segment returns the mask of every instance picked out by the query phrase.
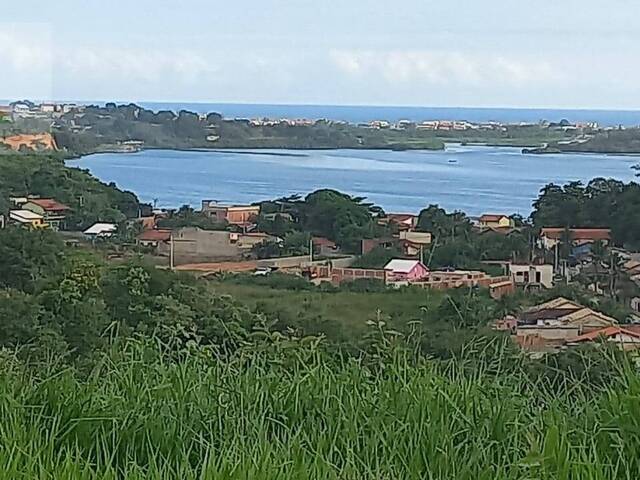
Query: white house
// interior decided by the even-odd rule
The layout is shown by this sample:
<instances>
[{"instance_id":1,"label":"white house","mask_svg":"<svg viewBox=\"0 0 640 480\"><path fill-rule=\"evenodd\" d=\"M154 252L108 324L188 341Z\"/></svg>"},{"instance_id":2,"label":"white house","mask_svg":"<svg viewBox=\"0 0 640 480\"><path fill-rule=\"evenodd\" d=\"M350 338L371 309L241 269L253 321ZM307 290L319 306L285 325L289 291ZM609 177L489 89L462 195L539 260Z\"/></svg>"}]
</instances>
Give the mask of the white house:
<instances>
[{"instance_id":1,"label":"white house","mask_svg":"<svg viewBox=\"0 0 640 480\"><path fill-rule=\"evenodd\" d=\"M117 225L110 223L97 223L92 226L83 232L84 235L91 238L108 238L112 236L117 230Z\"/></svg>"}]
</instances>

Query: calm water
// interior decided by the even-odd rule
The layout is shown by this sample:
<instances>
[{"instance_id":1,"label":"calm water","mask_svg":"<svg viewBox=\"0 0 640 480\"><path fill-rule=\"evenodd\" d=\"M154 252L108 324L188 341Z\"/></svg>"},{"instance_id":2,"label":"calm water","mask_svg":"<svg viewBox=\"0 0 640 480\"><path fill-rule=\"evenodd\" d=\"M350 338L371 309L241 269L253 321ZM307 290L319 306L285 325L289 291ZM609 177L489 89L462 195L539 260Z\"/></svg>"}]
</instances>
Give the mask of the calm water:
<instances>
[{"instance_id":1,"label":"calm water","mask_svg":"<svg viewBox=\"0 0 640 480\"><path fill-rule=\"evenodd\" d=\"M521 155L520 149L509 148L449 146L445 151L356 151L352 150L300 151L267 150L263 151L217 151L195 152L152 150L129 154L94 154L68 163L73 166L88 169L101 180L115 183L121 188L135 192L144 201L151 202L156 199L159 207L176 207L186 203L198 206L203 198L233 203L252 202L296 193L305 194L320 188L332 188L367 198L391 212L417 212L428 204L436 203L448 209L460 209L471 215L478 215L484 212L497 212L530 214L532 202L544 185L551 182L560 183L576 180L588 181L596 176L630 181L634 176L631 166L640 161L637 157L591 155Z\"/></svg>"}]
</instances>

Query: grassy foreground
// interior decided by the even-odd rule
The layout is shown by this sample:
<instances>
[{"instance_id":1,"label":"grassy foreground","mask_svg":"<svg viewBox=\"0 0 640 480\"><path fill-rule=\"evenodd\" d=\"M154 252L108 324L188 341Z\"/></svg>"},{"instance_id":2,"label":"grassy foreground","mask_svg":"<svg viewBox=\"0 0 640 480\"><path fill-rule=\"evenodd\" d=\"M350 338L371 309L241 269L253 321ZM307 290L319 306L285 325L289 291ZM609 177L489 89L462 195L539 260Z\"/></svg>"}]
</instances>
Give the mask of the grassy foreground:
<instances>
[{"instance_id":1,"label":"grassy foreground","mask_svg":"<svg viewBox=\"0 0 640 480\"><path fill-rule=\"evenodd\" d=\"M0 477L13 479L148 478L212 479L217 478L267 479L279 478L348 479L589 479L636 478L640 465L640 378L630 366L623 367L620 381L599 392L582 385L578 379L570 380L572 386L559 395L540 385L531 385L514 365L505 365L499 352L475 367L465 360L444 364L389 350L360 360L325 355L314 340L283 341L255 343L224 359L203 348L186 348L171 361L151 340L129 341L98 360L89 372L65 367L26 367L5 351L0 356Z\"/></svg>"}]
</instances>

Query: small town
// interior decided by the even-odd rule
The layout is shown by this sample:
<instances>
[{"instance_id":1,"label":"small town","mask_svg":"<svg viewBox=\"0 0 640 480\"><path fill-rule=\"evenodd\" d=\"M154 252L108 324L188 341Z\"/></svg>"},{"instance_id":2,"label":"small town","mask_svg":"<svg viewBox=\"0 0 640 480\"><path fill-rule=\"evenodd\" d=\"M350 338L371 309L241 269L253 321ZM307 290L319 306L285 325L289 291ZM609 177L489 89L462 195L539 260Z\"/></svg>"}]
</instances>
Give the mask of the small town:
<instances>
[{"instance_id":1,"label":"small town","mask_svg":"<svg viewBox=\"0 0 640 480\"><path fill-rule=\"evenodd\" d=\"M478 288L486 289L494 300L498 300L517 291L529 293L551 290L557 285L569 285L600 268L607 277L614 257L618 267L635 285L640 285L640 254L611 246L611 230L606 228L573 228L543 227L535 239L529 262L489 258L480 262L498 274L449 267L430 269L428 256L435 250L434 233L419 228L419 215L403 213L380 213L371 217L389 236L357 239L357 250L343 251L334 240L308 234L308 245L303 245L298 255L283 256L260 253L270 245L282 247L285 240L272 232L259 230L260 224L297 221L290 213L264 212L260 205L227 205L204 199L199 211L189 212L196 218L212 222L216 229L187 226L169 228L163 225L180 213L175 210L147 208L147 214L128 221L138 232L132 245L123 244L123 255L128 247L144 252L158 267L192 273L204 277L220 274L250 274L254 276L266 276L277 273L298 276L316 285L326 282L339 286L347 282L371 280L395 289L406 287L440 290ZM626 350L640 347L640 294L627 299L631 314L624 325L610 316L561 297L527 308L518 314L495 319L491 328L509 333L521 348L529 352L551 352L604 338ZM31 230L50 229L59 233L69 245L86 245L91 246L117 238L119 225L100 220L81 232L66 231L65 217L70 208L54 198L11 197L13 208L0 218L0 226L19 226ZM508 237L522 232L525 227L506 214L491 213L468 219L475 235ZM397 254L374 267L358 266L359 260L376 253L385 252ZM593 293L602 295L607 286L590 280L586 285ZM569 249L568 257L560 259L559 250ZM603 248L610 252L611 258L602 257Z\"/></svg>"},{"instance_id":2,"label":"small town","mask_svg":"<svg viewBox=\"0 0 640 480\"><path fill-rule=\"evenodd\" d=\"M241 2L118 0L106 2L25 0L3 4L0 26L0 359L0 480L60 479L71 480L637 480L640 476L640 85L638 4L630 1L518 2L503 0L427 2L245 0Z\"/></svg>"}]
</instances>

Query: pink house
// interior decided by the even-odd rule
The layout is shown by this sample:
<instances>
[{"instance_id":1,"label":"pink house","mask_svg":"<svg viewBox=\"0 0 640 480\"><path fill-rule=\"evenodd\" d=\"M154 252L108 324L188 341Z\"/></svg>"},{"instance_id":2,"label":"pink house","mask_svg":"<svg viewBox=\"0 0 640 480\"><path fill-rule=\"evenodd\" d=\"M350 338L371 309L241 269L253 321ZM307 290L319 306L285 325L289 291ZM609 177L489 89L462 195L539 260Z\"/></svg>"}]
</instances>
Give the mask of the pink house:
<instances>
[{"instance_id":1,"label":"pink house","mask_svg":"<svg viewBox=\"0 0 640 480\"><path fill-rule=\"evenodd\" d=\"M428 268L418 260L392 259L384 268L387 282L411 282L420 280L428 276L429 272Z\"/></svg>"}]
</instances>

